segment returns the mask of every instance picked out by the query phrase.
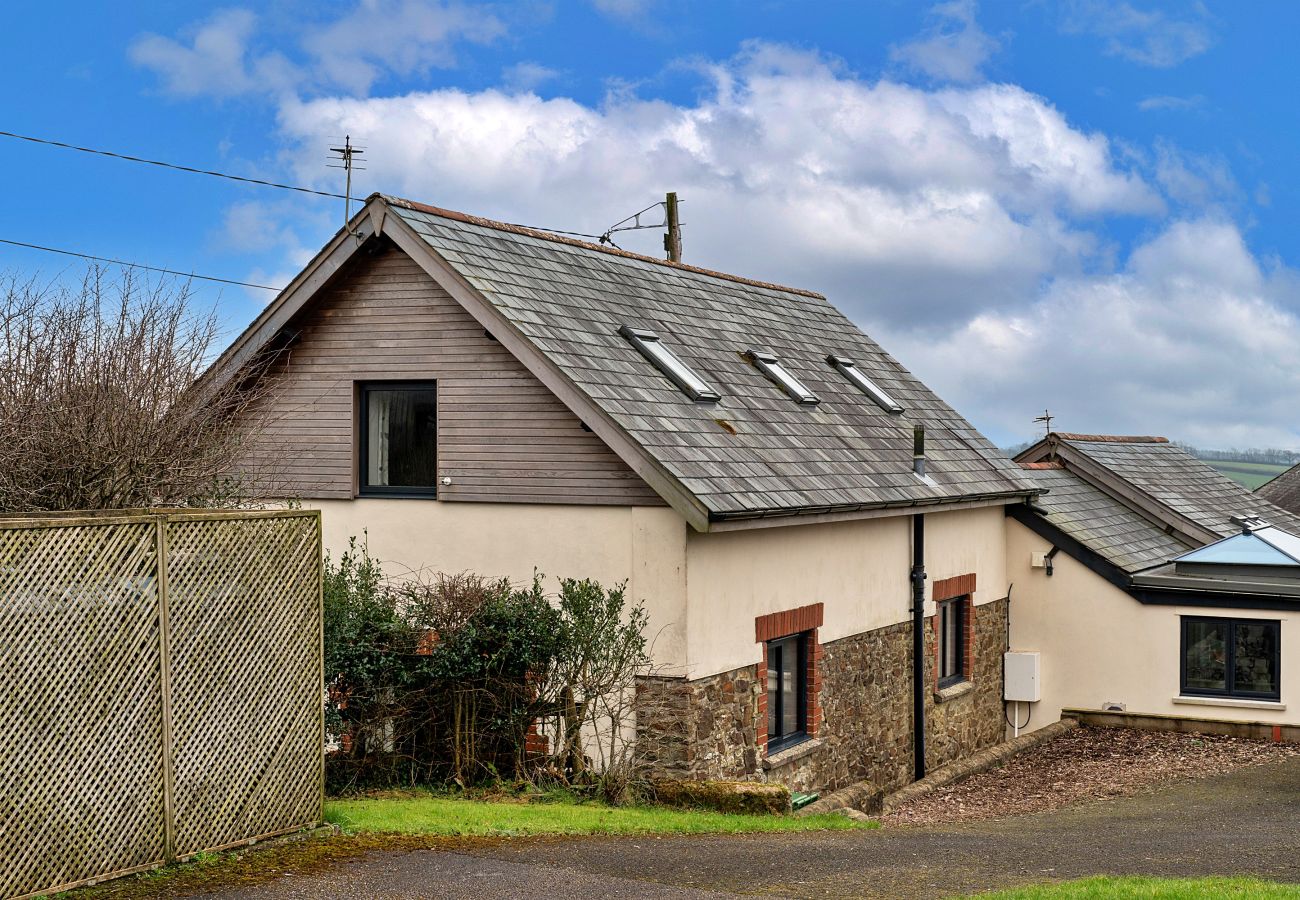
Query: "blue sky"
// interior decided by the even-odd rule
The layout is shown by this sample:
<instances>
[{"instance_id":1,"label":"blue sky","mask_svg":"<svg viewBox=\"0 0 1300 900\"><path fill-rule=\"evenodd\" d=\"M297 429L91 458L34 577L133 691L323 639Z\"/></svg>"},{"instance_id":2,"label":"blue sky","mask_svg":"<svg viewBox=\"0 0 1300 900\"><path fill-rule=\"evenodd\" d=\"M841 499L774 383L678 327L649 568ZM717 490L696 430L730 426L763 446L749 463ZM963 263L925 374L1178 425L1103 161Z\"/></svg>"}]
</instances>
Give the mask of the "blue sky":
<instances>
[{"instance_id":1,"label":"blue sky","mask_svg":"<svg viewBox=\"0 0 1300 900\"><path fill-rule=\"evenodd\" d=\"M499 218L553 228L595 232L676 188L682 196L687 261L821 290L998 442L1029 438L1034 414L1049 406L1065 430L1163 433L1203 445L1300 445L1300 279L1300 230L1295 229L1297 134L1291 97L1296 68L1286 42L1300 24L1297 5L1085 0L1073 2L819 3L576 0L507 4L368 0L364 3L25 5L9 10L1 42L7 63L0 129L329 190L341 189L340 173L326 167L327 146L348 131L368 148L354 193L382 190ZM0 139L11 193L31 193L35 202L11 202L0 237L265 284L284 284L341 223L341 203ZM255 316L269 293L201 285L233 334ZM77 262L0 247L0 270L76 278ZM657 233L626 235L627 248L657 253Z\"/></svg>"}]
</instances>

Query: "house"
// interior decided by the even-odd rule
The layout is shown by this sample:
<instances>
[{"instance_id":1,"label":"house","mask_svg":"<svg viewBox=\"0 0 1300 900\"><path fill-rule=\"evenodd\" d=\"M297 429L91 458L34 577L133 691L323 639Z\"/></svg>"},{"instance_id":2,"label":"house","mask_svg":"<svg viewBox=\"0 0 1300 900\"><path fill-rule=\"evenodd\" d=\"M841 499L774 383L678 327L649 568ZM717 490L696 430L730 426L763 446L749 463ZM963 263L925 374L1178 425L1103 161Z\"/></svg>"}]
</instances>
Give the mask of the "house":
<instances>
[{"instance_id":1,"label":"house","mask_svg":"<svg viewBox=\"0 0 1300 900\"><path fill-rule=\"evenodd\" d=\"M259 358L270 392L264 430L244 466L277 473L285 496L322 510L325 545L337 551L362 533L388 568L467 571L527 580L533 572L622 582L648 609L656 672L639 685L637 732L661 773L698 777L775 779L797 788L829 789L861 779L896 788L925 770L1003 740L1002 659L1009 624L1005 508L1039 492L1022 470L820 295L643 256L377 194L227 350L206 378L233 379Z\"/></svg>"},{"instance_id":2,"label":"house","mask_svg":"<svg viewBox=\"0 0 1300 900\"><path fill-rule=\"evenodd\" d=\"M1046 493L1008 509L1008 579L1014 584L1011 614L1011 649L1040 654L1039 701L1009 703L1009 715L1018 727L1033 730L1058 719L1062 709L1121 710L1159 727L1206 728L1215 720L1242 723L1238 733L1299 737L1300 695L1300 517L1253 493L1162 438L1053 433L1016 457L1026 475Z\"/></svg>"},{"instance_id":3,"label":"house","mask_svg":"<svg viewBox=\"0 0 1300 900\"><path fill-rule=\"evenodd\" d=\"M1273 478L1256 489L1256 494L1274 504L1295 514L1300 516L1300 463Z\"/></svg>"}]
</instances>

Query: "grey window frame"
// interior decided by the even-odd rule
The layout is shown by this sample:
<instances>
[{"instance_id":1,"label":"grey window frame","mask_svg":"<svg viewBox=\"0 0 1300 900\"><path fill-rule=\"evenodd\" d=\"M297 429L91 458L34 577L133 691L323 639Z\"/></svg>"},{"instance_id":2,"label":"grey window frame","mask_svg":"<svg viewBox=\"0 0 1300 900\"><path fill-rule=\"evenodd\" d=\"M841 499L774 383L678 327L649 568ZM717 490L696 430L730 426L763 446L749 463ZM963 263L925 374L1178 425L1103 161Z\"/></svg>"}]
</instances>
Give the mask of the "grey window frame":
<instances>
[{"instance_id":1,"label":"grey window frame","mask_svg":"<svg viewBox=\"0 0 1300 900\"><path fill-rule=\"evenodd\" d=\"M792 644L795 648L795 696L793 700L797 705L795 731L774 736L769 725L767 748L769 753L774 753L804 741L808 739L808 655L812 632L806 631L771 639L765 643L764 650L766 660L768 683L762 687L767 693L768 714L770 720L780 723L784 716L785 691L779 690L774 698L771 688L773 674L772 665L772 650L779 649L781 657L780 673L787 670L784 647ZM778 674L777 685L782 683Z\"/></svg>"},{"instance_id":2,"label":"grey window frame","mask_svg":"<svg viewBox=\"0 0 1300 900\"><path fill-rule=\"evenodd\" d=\"M1182 615L1179 624L1180 637L1179 646L1179 688L1181 696L1252 700L1269 702L1281 700L1281 650L1282 636L1280 620L1188 615ZM1273 666L1278 689L1270 692L1244 691L1236 688L1236 629L1238 625L1258 626L1263 625L1272 626L1275 632ZM1225 689L1221 691L1202 688L1189 688L1187 682L1188 625L1197 622L1227 625L1227 635L1225 641Z\"/></svg>"},{"instance_id":3,"label":"grey window frame","mask_svg":"<svg viewBox=\"0 0 1300 900\"><path fill-rule=\"evenodd\" d=\"M439 428L435 424L435 436L433 450L433 460L435 475L434 484L428 487L369 485L369 395L371 391L391 391L432 392L434 396L435 417L439 416L440 402L436 379L420 380L370 381L358 382L356 386L358 415L357 497L436 499L438 495L437 475L439 462L438 443Z\"/></svg>"},{"instance_id":4,"label":"grey window frame","mask_svg":"<svg viewBox=\"0 0 1300 900\"><path fill-rule=\"evenodd\" d=\"M720 394L713 390L698 374L670 349L654 331L623 325L618 332L664 375L694 402L718 402L721 398Z\"/></svg>"}]
</instances>

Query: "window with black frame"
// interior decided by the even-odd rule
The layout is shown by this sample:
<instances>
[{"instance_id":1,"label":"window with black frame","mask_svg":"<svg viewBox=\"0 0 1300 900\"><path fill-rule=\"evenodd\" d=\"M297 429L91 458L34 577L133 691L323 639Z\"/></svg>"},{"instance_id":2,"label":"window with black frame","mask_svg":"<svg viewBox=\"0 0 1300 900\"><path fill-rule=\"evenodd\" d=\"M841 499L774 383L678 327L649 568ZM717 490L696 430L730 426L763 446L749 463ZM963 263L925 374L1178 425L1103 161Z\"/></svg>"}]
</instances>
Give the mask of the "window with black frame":
<instances>
[{"instance_id":1,"label":"window with black frame","mask_svg":"<svg viewBox=\"0 0 1300 900\"><path fill-rule=\"evenodd\" d=\"M770 753L804 740L807 736L807 632L767 642L767 685L768 747Z\"/></svg>"},{"instance_id":2,"label":"window with black frame","mask_svg":"<svg viewBox=\"0 0 1300 900\"><path fill-rule=\"evenodd\" d=\"M436 386L435 382L379 382L360 385L360 494L375 496L437 496L437 407Z\"/></svg>"},{"instance_id":3,"label":"window with black frame","mask_svg":"<svg viewBox=\"0 0 1300 900\"><path fill-rule=\"evenodd\" d=\"M1280 623L1275 620L1236 619L1184 616L1181 622L1181 678L1180 691L1183 695L1268 700L1280 700Z\"/></svg>"},{"instance_id":4,"label":"window with black frame","mask_svg":"<svg viewBox=\"0 0 1300 900\"><path fill-rule=\"evenodd\" d=\"M938 604L939 631L938 664L938 683L940 688L948 687L965 680L965 636L966 596L943 601Z\"/></svg>"}]
</instances>

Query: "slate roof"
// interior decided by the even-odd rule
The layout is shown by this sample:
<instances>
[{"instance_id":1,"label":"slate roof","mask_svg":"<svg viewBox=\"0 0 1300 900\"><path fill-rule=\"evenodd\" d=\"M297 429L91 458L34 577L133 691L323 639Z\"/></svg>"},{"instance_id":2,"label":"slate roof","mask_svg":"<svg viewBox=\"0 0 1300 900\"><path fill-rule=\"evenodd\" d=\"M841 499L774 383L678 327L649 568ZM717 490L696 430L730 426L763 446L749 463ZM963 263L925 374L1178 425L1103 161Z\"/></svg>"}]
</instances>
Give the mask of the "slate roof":
<instances>
[{"instance_id":1,"label":"slate roof","mask_svg":"<svg viewBox=\"0 0 1300 900\"><path fill-rule=\"evenodd\" d=\"M1161 437L1054 433L1015 457L1028 478L1048 492L1034 499L1033 505L1050 524L1130 575L1155 569L1192 550L1210 543L1205 533L1226 537L1240 532L1241 526L1231 518L1252 515L1290 532L1300 532L1300 518L1271 504Z\"/></svg>"},{"instance_id":2,"label":"slate roof","mask_svg":"<svg viewBox=\"0 0 1300 900\"><path fill-rule=\"evenodd\" d=\"M1045 468L1027 467L1025 473L1034 483L1049 492L1033 501L1036 507L1046 510L1045 518L1062 531L1120 568L1130 573L1161 564L1189 550L1194 546L1166 533L1162 527L1072 472L1060 467Z\"/></svg>"},{"instance_id":3,"label":"slate roof","mask_svg":"<svg viewBox=\"0 0 1300 900\"><path fill-rule=\"evenodd\" d=\"M1274 504L1300 516L1300 464L1289 469L1257 488L1256 494Z\"/></svg>"},{"instance_id":4,"label":"slate roof","mask_svg":"<svg viewBox=\"0 0 1300 900\"><path fill-rule=\"evenodd\" d=\"M1099 438L1103 436L1061 434L1061 438L1068 446L1109 470L1167 507L1215 534L1227 536L1240 529L1230 520L1233 515L1254 514L1289 531L1300 532L1300 517L1277 506L1162 438L1122 441Z\"/></svg>"},{"instance_id":5,"label":"slate roof","mask_svg":"<svg viewBox=\"0 0 1300 900\"><path fill-rule=\"evenodd\" d=\"M1013 462L820 295L666 262L392 198L383 198L389 207L593 401L705 506L712 519L921 504L1021 495L1035 491ZM623 325L652 330L723 397L717 404L691 402L618 332ZM741 355L749 349L769 350L823 401L816 408L798 405ZM847 357L906 408L902 416L883 411L825 361L830 353ZM929 483L912 474L912 426L925 426Z\"/></svg>"}]
</instances>

